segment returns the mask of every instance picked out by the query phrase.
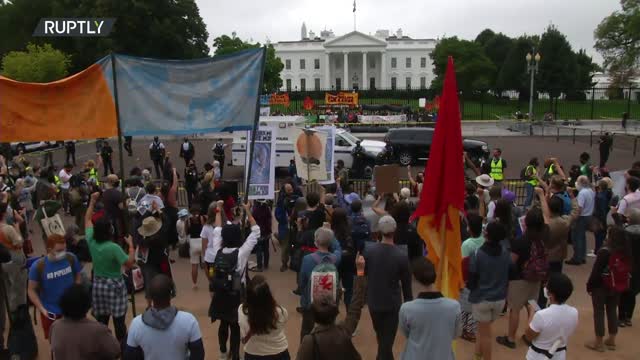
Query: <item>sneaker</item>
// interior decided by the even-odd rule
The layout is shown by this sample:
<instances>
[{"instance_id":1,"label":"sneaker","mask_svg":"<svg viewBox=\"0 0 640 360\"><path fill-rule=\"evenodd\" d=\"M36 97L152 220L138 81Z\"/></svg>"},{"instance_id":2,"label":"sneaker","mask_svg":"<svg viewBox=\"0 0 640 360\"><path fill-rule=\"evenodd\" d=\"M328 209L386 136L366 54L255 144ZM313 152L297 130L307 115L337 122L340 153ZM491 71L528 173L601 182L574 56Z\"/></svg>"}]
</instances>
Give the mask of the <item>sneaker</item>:
<instances>
[{"instance_id":1,"label":"sneaker","mask_svg":"<svg viewBox=\"0 0 640 360\"><path fill-rule=\"evenodd\" d=\"M229 353L227 352L220 352L220 355L219 360L228 360L229 358Z\"/></svg>"},{"instance_id":2,"label":"sneaker","mask_svg":"<svg viewBox=\"0 0 640 360\"><path fill-rule=\"evenodd\" d=\"M500 336L496 338L496 342L501 345L502 345L511 349L515 349L516 347L516 343L509 340L507 336Z\"/></svg>"},{"instance_id":3,"label":"sneaker","mask_svg":"<svg viewBox=\"0 0 640 360\"><path fill-rule=\"evenodd\" d=\"M624 325L627 327L632 327L632 323L630 319L626 319L628 320L624 320Z\"/></svg>"}]
</instances>

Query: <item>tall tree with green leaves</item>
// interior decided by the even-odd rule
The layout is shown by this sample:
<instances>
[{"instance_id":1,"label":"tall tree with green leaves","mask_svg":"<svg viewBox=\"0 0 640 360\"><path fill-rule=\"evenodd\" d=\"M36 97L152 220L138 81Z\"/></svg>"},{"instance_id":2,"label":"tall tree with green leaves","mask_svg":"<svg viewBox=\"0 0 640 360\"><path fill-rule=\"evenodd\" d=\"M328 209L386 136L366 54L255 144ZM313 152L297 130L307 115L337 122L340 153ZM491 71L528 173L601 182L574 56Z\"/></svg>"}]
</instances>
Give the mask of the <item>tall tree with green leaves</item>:
<instances>
[{"instance_id":1,"label":"tall tree with green leaves","mask_svg":"<svg viewBox=\"0 0 640 360\"><path fill-rule=\"evenodd\" d=\"M496 70L495 66L485 54L483 49L480 44L473 41L463 40L456 37L445 38L440 40L433 51L430 55L434 65L433 71L436 76L432 82L431 86L438 90L442 88L444 76L446 68L448 56L452 56L455 63L457 81L459 89L463 91L482 90L486 90L490 88L492 79Z\"/></svg>"},{"instance_id":2,"label":"tall tree with green leaves","mask_svg":"<svg viewBox=\"0 0 640 360\"><path fill-rule=\"evenodd\" d=\"M539 45L536 50L541 56L536 84L540 90L549 93L550 97L554 98L558 97L561 93L568 93L576 90L577 82L577 64L575 54L565 35L560 32L555 26L551 25L546 30L541 36Z\"/></svg>"},{"instance_id":3,"label":"tall tree with green leaves","mask_svg":"<svg viewBox=\"0 0 640 360\"><path fill-rule=\"evenodd\" d=\"M529 98L529 75L527 72L527 67L525 58L527 53L531 53L539 40L537 37L522 36L514 40L513 44L507 55L499 72L495 86L499 89L514 90L518 91L520 100L524 100Z\"/></svg>"},{"instance_id":4,"label":"tall tree with green leaves","mask_svg":"<svg viewBox=\"0 0 640 360\"><path fill-rule=\"evenodd\" d=\"M2 58L2 68L0 72L3 76L17 81L42 83L49 82L61 79L67 76L69 72L70 62L70 57L61 51L55 49L49 44L45 44L41 46L33 44L27 44L27 51L16 51L10 52Z\"/></svg>"},{"instance_id":5,"label":"tall tree with green leaves","mask_svg":"<svg viewBox=\"0 0 640 360\"><path fill-rule=\"evenodd\" d=\"M491 88L495 89L496 94L497 93L501 92L502 88L498 85L498 76L510 51L515 41L502 33L496 33L489 29L486 29L477 36L475 41L480 44L483 48L486 56L491 60L495 67L496 71L491 81Z\"/></svg>"},{"instance_id":6,"label":"tall tree with green leaves","mask_svg":"<svg viewBox=\"0 0 640 360\"><path fill-rule=\"evenodd\" d=\"M266 93L275 92L282 86L283 82L280 76L281 71L285 68L280 58L276 57L275 53L275 49L272 44L267 44L267 50L263 86L262 92ZM215 55L227 55L239 51L254 48L258 48L262 46L260 43L252 43L244 41L233 34L231 37L227 35L222 35L214 39Z\"/></svg>"},{"instance_id":7,"label":"tall tree with green leaves","mask_svg":"<svg viewBox=\"0 0 640 360\"><path fill-rule=\"evenodd\" d=\"M594 48L604 57L604 66L610 75L612 82L612 86L617 87L629 86L632 79L640 74L640 0L620 0L622 11L616 11L603 19L594 32L594 36L596 40Z\"/></svg>"}]
</instances>

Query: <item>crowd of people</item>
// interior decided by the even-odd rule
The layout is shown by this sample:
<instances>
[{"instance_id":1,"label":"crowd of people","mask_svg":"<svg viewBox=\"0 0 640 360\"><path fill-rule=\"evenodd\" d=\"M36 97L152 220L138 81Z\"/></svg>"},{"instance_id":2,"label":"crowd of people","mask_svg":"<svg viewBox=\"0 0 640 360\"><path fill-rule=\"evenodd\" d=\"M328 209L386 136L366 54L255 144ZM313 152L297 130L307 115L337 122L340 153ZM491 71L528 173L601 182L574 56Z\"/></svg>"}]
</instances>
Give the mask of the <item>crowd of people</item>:
<instances>
[{"instance_id":1,"label":"crowd of people","mask_svg":"<svg viewBox=\"0 0 640 360\"><path fill-rule=\"evenodd\" d=\"M516 195L504 186L507 163L499 149L477 171L477 178L467 181L464 211L460 213L462 265L465 283L459 299L446 299L436 286L437 273L411 215L422 192L427 192L422 172L414 179L409 168L411 186L393 194L359 194L350 190L348 169L337 166L335 185L304 190L297 178L283 184L275 201L241 202L221 179L224 163L222 143L214 145L215 159L200 172L195 164L195 147L185 138L178 155L185 161L184 179L188 208L177 206L178 174L163 143L156 137L148 149L159 182L152 179L152 169L133 168L126 179L121 179L106 164L103 177L98 173L105 160L104 143L97 160L88 162L77 172L72 160L59 171L53 166L41 167L20 156L10 162L0 157L0 258L6 302L1 300L0 332L6 327L6 313L12 318L10 335L2 351L29 358L37 348L28 308L32 304L55 359L119 358L128 359L205 359L205 347L197 318L171 304L177 292L172 273L173 254L190 259L192 288L199 288L202 271L210 297L209 318L218 324L219 358L285 360L293 357L284 328L294 312L302 314L297 359L362 359L351 338L357 335L362 310L366 304L376 336L377 360L394 359L393 346L398 330L407 340L400 358L408 360L425 358L455 359L451 344L457 338L475 343L474 359L491 360L494 343L514 350L522 341L528 348L526 359L566 359L568 341L577 327L578 310L567 304L575 285L563 271L564 265L583 266L588 256L596 257L586 287L593 303L594 339L584 345L597 352L617 349L617 328L631 326L636 297L640 288L640 163L635 163L625 172L626 194L618 199L604 166L592 166L586 152L567 173L559 159L531 159L520 173L527 193L522 207L516 204ZM279 271L294 271L297 277L290 290L299 297L299 307L285 309L262 272L270 267L270 247L279 247ZM126 325L130 294L144 287L146 310ZM33 256L33 227L39 225L46 255ZM494 329L493 322L502 315L509 317L506 329ZM586 232L593 232L596 240L592 254L587 249ZM73 224L65 226L57 214L61 211L73 217ZM526 326L520 326L523 309L527 314ZM569 244L573 245L573 257L567 260ZM342 306L347 316L338 319ZM87 318L90 309L97 322ZM111 320L115 332L107 330Z\"/></svg>"}]
</instances>

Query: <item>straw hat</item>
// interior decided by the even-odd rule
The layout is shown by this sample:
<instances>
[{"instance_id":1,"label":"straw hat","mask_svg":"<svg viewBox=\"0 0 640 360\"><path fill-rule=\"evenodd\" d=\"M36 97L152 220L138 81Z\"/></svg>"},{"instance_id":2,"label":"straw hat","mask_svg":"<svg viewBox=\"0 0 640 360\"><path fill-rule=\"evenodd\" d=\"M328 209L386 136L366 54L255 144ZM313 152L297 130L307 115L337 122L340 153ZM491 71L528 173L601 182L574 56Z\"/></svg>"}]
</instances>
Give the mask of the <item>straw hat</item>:
<instances>
[{"instance_id":1,"label":"straw hat","mask_svg":"<svg viewBox=\"0 0 640 360\"><path fill-rule=\"evenodd\" d=\"M161 229L162 225L162 221L152 216L149 216L143 220L142 225L138 228L138 232L141 236L146 237L152 236L156 234Z\"/></svg>"},{"instance_id":2,"label":"straw hat","mask_svg":"<svg viewBox=\"0 0 640 360\"><path fill-rule=\"evenodd\" d=\"M493 186L494 182L494 179L490 177L490 176L486 174L479 175L481 176L476 177L476 182L477 184L486 188Z\"/></svg>"}]
</instances>

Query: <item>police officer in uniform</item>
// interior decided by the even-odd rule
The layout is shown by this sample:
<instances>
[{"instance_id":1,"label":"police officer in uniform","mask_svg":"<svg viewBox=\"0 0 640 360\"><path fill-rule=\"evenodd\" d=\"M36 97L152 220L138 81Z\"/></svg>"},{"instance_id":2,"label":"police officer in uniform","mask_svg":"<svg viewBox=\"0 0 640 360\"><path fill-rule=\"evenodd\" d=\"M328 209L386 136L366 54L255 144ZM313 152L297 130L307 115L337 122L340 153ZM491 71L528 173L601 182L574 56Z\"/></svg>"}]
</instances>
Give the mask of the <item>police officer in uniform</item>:
<instances>
[{"instance_id":1,"label":"police officer in uniform","mask_svg":"<svg viewBox=\"0 0 640 360\"><path fill-rule=\"evenodd\" d=\"M164 144L160 142L158 137L156 136L152 142L149 147L149 152L151 160L153 161L157 177L161 179L164 169L164 163L163 163L165 156L165 148Z\"/></svg>"},{"instance_id":2,"label":"police officer in uniform","mask_svg":"<svg viewBox=\"0 0 640 360\"><path fill-rule=\"evenodd\" d=\"M127 152L129 157L133 156L132 155L132 136L124 136L124 148Z\"/></svg>"},{"instance_id":3,"label":"police officer in uniform","mask_svg":"<svg viewBox=\"0 0 640 360\"><path fill-rule=\"evenodd\" d=\"M226 145L224 144L222 139L218 139L216 143L213 147L212 149L213 155L214 160L219 162L220 164L220 175L222 179L225 163L224 161L225 157L225 149Z\"/></svg>"},{"instance_id":4,"label":"police officer in uniform","mask_svg":"<svg viewBox=\"0 0 640 360\"><path fill-rule=\"evenodd\" d=\"M101 149L100 154L104 168L104 174L107 175L114 173L112 162L112 159L113 149L107 141L103 141L103 144Z\"/></svg>"},{"instance_id":5,"label":"police officer in uniform","mask_svg":"<svg viewBox=\"0 0 640 360\"><path fill-rule=\"evenodd\" d=\"M71 140L72 141L66 141L65 144L66 155L66 159L65 163L68 164L72 164L76 167L76 161L75 154L76 150L75 145L75 141Z\"/></svg>"}]
</instances>

